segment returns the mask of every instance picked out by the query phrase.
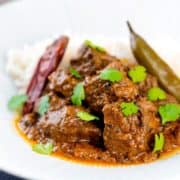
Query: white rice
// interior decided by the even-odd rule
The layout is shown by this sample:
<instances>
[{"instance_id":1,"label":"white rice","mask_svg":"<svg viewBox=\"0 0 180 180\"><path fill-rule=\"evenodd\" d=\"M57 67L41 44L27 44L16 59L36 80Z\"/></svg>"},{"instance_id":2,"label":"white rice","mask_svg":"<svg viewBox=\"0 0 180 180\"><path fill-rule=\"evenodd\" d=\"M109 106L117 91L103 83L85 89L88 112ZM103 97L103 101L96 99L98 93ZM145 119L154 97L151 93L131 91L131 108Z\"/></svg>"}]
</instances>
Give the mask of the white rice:
<instances>
[{"instance_id":1,"label":"white rice","mask_svg":"<svg viewBox=\"0 0 180 180\"><path fill-rule=\"evenodd\" d=\"M34 45L26 45L21 49L13 49L9 51L7 56L8 60L6 68L7 72L14 82L16 87L17 87L19 92L25 92L29 82L32 76L39 59L45 50L46 48L54 39L48 39L43 41L35 43ZM116 40L104 38L99 39L97 38L88 38L91 40L95 43L104 47L105 47L108 52L113 55L120 58L125 58L132 61L135 61L131 52L129 44L124 41L119 42ZM180 52L175 50L171 48L171 52L168 47L162 48L162 46L159 46L159 43L154 43L153 48L155 45L157 52L161 52L161 54L163 58L168 59L168 61L167 61L179 76L180 74L180 62L179 58L180 56ZM68 66L69 62L69 61L72 57L76 56L78 49L86 38L84 37L80 37L82 38L70 38L70 42L67 49L62 62L61 64L62 68L66 68Z\"/></svg>"},{"instance_id":2,"label":"white rice","mask_svg":"<svg viewBox=\"0 0 180 180\"><path fill-rule=\"evenodd\" d=\"M25 92L39 59L49 44L52 43L53 39L49 39L33 44L35 45L26 45L21 49L13 49L9 51L7 55L8 59L6 69L10 77L11 77L19 91L20 92ZM104 47L113 55L120 57L128 58L129 59L134 60L134 59L132 55L128 46L123 43L119 43L112 40L107 44L108 43L98 42ZM71 37L71 39L61 64L62 67L65 68L68 66L69 62L70 59L75 56L79 48L83 42L83 40L77 39L72 39Z\"/></svg>"},{"instance_id":3,"label":"white rice","mask_svg":"<svg viewBox=\"0 0 180 180\"><path fill-rule=\"evenodd\" d=\"M21 92L25 92L26 89L31 78L38 61L42 54L45 50L47 46L48 45L53 41L51 40L47 40L40 42L33 45L32 46L26 45L21 49L13 49L9 51L7 56L8 60L7 64L6 69L10 77L11 77L19 91Z\"/></svg>"}]
</instances>

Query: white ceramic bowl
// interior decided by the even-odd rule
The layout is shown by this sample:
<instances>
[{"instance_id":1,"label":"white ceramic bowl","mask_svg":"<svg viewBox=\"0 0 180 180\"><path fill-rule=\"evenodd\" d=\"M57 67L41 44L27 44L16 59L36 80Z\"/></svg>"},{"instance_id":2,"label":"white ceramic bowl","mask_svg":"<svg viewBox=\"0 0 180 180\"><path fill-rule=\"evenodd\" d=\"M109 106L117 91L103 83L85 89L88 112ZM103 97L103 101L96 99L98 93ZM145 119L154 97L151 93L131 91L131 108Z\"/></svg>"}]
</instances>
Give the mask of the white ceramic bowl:
<instances>
[{"instance_id":1,"label":"white ceramic bowl","mask_svg":"<svg viewBox=\"0 0 180 180\"><path fill-rule=\"evenodd\" d=\"M108 2L91 0L86 2L81 0L77 1L39 0L34 0L28 1L20 1L0 7L0 20L1 24L0 31L0 106L1 110L0 117L0 168L11 173L24 177L34 179L49 180L64 179L90 180L94 179L113 180L119 179L124 180L154 180L158 179L169 180L180 180L180 156L176 155L167 159L144 165L125 167L95 167L78 164L47 156L43 156L32 152L30 147L16 132L13 125L12 120L13 115L7 110L7 100L16 92L12 82L5 72L6 54L9 48L21 47L25 44L36 42L43 39L49 38L53 34L60 34L70 28L73 37L78 34L87 33L89 38L97 39L104 34L104 37L115 39L120 42L122 41L128 43L128 34L125 25L125 20L130 19L137 27L137 31L143 32L152 45L167 61L172 66L176 72L180 73L180 47L177 40L180 36L176 33L180 31L180 24L173 20L174 17L179 17L178 10L178 5L171 4L170 1L165 2L161 0L164 4L163 8L159 14L157 5L161 5L159 1L152 1L147 4L147 1L121 1L112 0ZM169 7L170 15L165 14ZM157 6L153 6L155 2ZM176 41L173 40L176 36Z\"/></svg>"}]
</instances>

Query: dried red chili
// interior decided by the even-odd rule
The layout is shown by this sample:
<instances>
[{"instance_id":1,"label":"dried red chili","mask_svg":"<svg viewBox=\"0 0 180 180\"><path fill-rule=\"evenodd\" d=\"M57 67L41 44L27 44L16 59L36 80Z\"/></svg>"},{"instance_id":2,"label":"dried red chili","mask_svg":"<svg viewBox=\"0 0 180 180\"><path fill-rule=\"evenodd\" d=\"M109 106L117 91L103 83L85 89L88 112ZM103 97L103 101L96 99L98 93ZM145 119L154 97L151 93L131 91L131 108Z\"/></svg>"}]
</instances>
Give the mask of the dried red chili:
<instances>
[{"instance_id":1,"label":"dried red chili","mask_svg":"<svg viewBox=\"0 0 180 180\"><path fill-rule=\"evenodd\" d=\"M42 92L48 77L50 73L52 73L57 67L61 61L67 47L69 39L67 36L62 36L56 40L48 47L47 48L45 52L41 57L38 63L33 75L26 92L28 99L25 105L24 104L23 113L25 114L29 113L32 111L34 103L41 94Z\"/></svg>"}]
</instances>

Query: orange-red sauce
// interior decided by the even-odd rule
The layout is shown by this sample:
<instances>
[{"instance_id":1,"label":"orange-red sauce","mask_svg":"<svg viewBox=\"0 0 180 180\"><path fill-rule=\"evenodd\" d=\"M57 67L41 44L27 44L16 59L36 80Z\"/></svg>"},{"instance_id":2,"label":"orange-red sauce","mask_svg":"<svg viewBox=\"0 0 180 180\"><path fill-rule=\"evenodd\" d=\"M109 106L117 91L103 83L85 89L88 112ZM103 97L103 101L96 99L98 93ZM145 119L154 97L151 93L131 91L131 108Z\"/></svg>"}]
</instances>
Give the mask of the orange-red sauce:
<instances>
[{"instance_id":1,"label":"orange-red sauce","mask_svg":"<svg viewBox=\"0 0 180 180\"><path fill-rule=\"evenodd\" d=\"M118 166L129 166L129 163L128 165L124 164L122 164L114 162L115 163L111 162L110 163L106 162L101 162L90 160L84 160L73 157L68 157L65 153L61 152L58 151L51 154L51 156L64 160L76 163L84 164L89 165L101 166L105 167ZM32 140L28 139L28 138L22 131L19 127L19 120L21 119L21 115L16 115L14 118L13 122L16 130L19 135L29 144L32 146L34 144L36 144L36 142ZM160 158L158 159L165 159L175 154L179 154L180 152L180 148L177 149L171 152L162 154ZM131 164L134 165L140 165L140 163L138 164ZM150 162L149 162L145 164L152 163Z\"/></svg>"}]
</instances>

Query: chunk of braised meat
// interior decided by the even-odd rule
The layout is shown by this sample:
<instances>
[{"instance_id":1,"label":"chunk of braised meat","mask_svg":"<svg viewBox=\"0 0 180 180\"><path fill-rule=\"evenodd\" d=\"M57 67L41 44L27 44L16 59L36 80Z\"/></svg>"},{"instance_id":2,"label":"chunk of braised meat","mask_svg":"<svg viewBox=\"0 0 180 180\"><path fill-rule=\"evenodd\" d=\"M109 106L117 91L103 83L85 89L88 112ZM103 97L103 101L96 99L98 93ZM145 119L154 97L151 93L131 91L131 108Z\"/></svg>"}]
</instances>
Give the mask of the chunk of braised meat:
<instances>
[{"instance_id":1,"label":"chunk of braised meat","mask_svg":"<svg viewBox=\"0 0 180 180\"><path fill-rule=\"evenodd\" d=\"M169 152L176 148L180 146L180 118L179 121L169 123L165 125L163 132L165 138L165 142L164 149L162 149L166 152Z\"/></svg>"},{"instance_id":2,"label":"chunk of braised meat","mask_svg":"<svg viewBox=\"0 0 180 180\"><path fill-rule=\"evenodd\" d=\"M128 101L134 100L138 95L138 89L136 85L137 84L135 84L130 80L126 77L125 76L122 80L116 83L113 83L112 86L112 90L116 96L117 97L120 99Z\"/></svg>"},{"instance_id":3,"label":"chunk of braised meat","mask_svg":"<svg viewBox=\"0 0 180 180\"><path fill-rule=\"evenodd\" d=\"M121 99L123 99L127 101L132 100L136 98L139 92L138 93L138 89L137 85L132 82L127 76L127 71L132 65L130 64L126 61L116 60L108 65L105 69L112 68L114 68L122 72L123 74L123 79L120 81L112 84L112 90L117 97Z\"/></svg>"},{"instance_id":4,"label":"chunk of braised meat","mask_svg":"<svg viewBox=\"0 0 180 180\"><path fill-rule=\"evenodd\" d=\"M102 112L102 109L104 105L117 101L119 99L128 101L133 100L138 96L138 89L136 85L137 84L132 83L132 81L128 79L125 72L123 72L124 68L122 62L119 60L109 64L105 69L110 68L115 68L122 71L123 73L123 78L122 80L118 82L112 83L108 81L102 80L99 77L99 75L89 76L85 78L84 84L86 95L86 100L89 106L93 111Z\"/></svg>"},{"instance_id":5,"label":"chunk of braised meat","mask_svg":"<svg viewBox=\"0 0 180 180\"><path fill-rule=\"evenodd\" d=\"M34 110L33 113L31 113L24 115L20 122L20 127L28 137L30 139L41 141L42 141L46 138L43 133L43 129L40 129L38 126L38 121L39 123L38 117L39 117L38 113L38 109L40 101L42 97L38 99L37 99L34 106ZM59 109L68 103L67 101L63 99L58 97L55 93L51 92L45 95L48 95L50 100L49 101L50 104L49 111L54 110L52 111Z\"/></svg>"},{"instance_id":6,"label":"chunk of braised meat","mask_svg":"<svg viewBox=\"0 0 180 180\"><path fill-rule=\"evenodd\" d=\"M66 99L60 98L55 92L51 91L51 92L44 94L44 96L48 96L49 98L49 102L50 106L49 107L49 111L53 110L57 110L64 106L65 105L69 104L69 101ZM42 96L36 100L34 107L34 112L38 113L38 110L39 104L41 100L42 97L43 99L43 96Z\"/></svg>"},{"instance_id":7,"label":"chunk of braised meat","mask_svg":"<svg viewBox=\"0 0 180 180\"><path fill-rule=\"evenodd\" d=\"M41 138L41 136L39 131L36 127L36 125L38 117L36 113L31 113L24 115L20 121L19 123L19 127L22 129L24 134L26 134L29 139L36 140L40 138Z\"/></svg>"},{"instance_id":8,"label":"chunk of braised meat","mask_svg":"<svg viewBox=\"0 0 180 180\"><path fill-rule=\"evenodd\" d=\"M111 84L110 82L99 79L99 76L94 76L90 77L87 77L86 76L84 85L86 96L86 102L87 102L89 107L94 111L99 112L101 112L104 105L107 104L108 104L116 100L116 96L114 95L112 91Z\"/></svg>"},{"instance_id":9,"label":"chunk of braised meat","mask_svg":"<svg viewBox=\"0 0 180 180\"><path fill-rule=\"evenodd\" d=\"M134 64L130 63L127 61L123 59L115 59L105 67L106 69L109 68L114 68L122 72L126 75L127 75L127 71L131 68L135 66Z\"/></svg>"},{"instance_id":10,"label":"chunk of braised meat","mask_svg":"<svg viewBox=\"0 0 180 180\"><path fill-rule=\"evenodd\" d=\"M56 92L60 93L64 96L66 97L70 97L72 94L74 86L80 81L80 80L76 78L72 75L69 73L62 70L58 70L51 74L51 76L49 78L49 89L52 90L56 91Z\"/></svg>"},{"instance_id":11,"label":"chunk of braised meat","mask_svg":"<svg viewBox=\"0 0 180 180\"><path fill-rule=\"evenodd\" d=\"M157 112L158 110L156 106L153 102L149 101L144 97L142 97L138 99L137 104L139 108L141 122L141 126L149 133L155 133L157 129L161 130L160 124L161 125L159 117L157 116Z\"/></svg>"},{"instance_id":12,"label":"chunk of braised meat","mask_svg":"<svg viewBox=\"0 0 180 180\"><path fill-rule=\"evenodd\" d=\"M95 144L98 143L101 137L101 133L100 129L96 126L94 122L90 122L84 121L78 118L76 114L79 111L87 111L87 110L81 107L71 106L64 105L62 108L54 110L50 110L43 116L39 119L38 124L39 129L42 129L46 137L53 139L56 142L70 142L68 143L77 142L86 142Z\"/></svg>"},{"instance_id":13,"label":"chunk of braised meat","mask_svg":"<svg viewBox=\"0 0 180 180\"><path fill-rule=\"evenodd\" d=\"M134 162L138 162L139 160L144 161L148 161L147 155L152 149L151 145L153 140L154 134L159 131L159 127L160 123L158 118L156 116L156 108L153 103L149 102L144 99L142 99L137 103L140 109L137 114L126 117L123 114L120 108L120 103L107 104L103 109L104 117L104 122L105 126L104 131L104 135L103 133L105 147L121 162L130 161ZM156 158L152 156L148 158Z\"/></svg>"},{"instance_id":14,"label":"chunk of braised meat","mask_svg":"<svg viewBox=\"0 0 180 180\"><path fill-rule=\"evenodd\" d=\"M147 93L149 89L153 87L157 87L158 85L158 83L157 78L149 74L148 73L146 79L138 84L137 85L141 96L147 96Z\"/></svg>"},{"instance_id":15,"label":"chunk of braised meat","mask_svg":"<svg viewBox=\"0 0 180 180\"><path fill-rule=\"evenodd\" d=\"M74 59L71 60L71 66L75 68L83 76L96 74L96 71L99 70L103 69L106 66L111 62L117 59L117 58L114 57L105 52L101 52L86 46L87 45L83 45L79 52L78 57Z\"/></svg>"}]
</instances>

